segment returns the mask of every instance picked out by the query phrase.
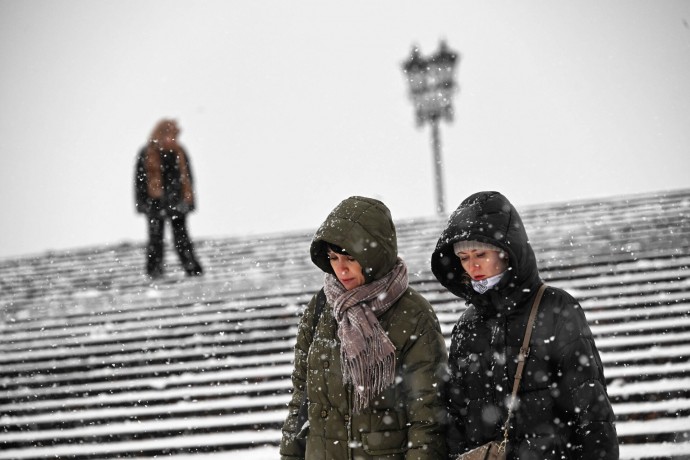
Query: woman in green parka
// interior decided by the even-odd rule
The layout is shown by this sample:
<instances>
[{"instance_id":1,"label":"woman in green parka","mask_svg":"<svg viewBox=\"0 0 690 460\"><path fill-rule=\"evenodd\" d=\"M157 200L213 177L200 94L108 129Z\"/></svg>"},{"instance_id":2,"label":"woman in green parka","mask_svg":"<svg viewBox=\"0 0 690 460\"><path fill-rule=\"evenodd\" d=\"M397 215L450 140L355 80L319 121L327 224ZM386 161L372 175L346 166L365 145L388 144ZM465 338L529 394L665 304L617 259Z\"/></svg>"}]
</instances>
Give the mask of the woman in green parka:
<instances>
[{"instance_id":1,"label":"woman in green parka","mask_svg":"<svg viewBox=\"0 0 690 460\"><path fill-rule=\"evenodd\" d=\"M292 375L293 393L284 427L280 450L281 459L375 460L438 460L446 457L443 434L445 415L441 393L447 365L447 352L437 318L430 304L408 284L406 263L398 257L396 231L388 208L378 200L362 197L350 197L339 204L329 215L314 236L310 249L312 262L325 272L324 289L326 304L318 318L316 313L317 295L309 303L300 321L295 349L295 367ZM308 429L305 449L297 438L303 427L296 426L300 404L305 390L308 402Z\"/></svg>"}]
</instances>

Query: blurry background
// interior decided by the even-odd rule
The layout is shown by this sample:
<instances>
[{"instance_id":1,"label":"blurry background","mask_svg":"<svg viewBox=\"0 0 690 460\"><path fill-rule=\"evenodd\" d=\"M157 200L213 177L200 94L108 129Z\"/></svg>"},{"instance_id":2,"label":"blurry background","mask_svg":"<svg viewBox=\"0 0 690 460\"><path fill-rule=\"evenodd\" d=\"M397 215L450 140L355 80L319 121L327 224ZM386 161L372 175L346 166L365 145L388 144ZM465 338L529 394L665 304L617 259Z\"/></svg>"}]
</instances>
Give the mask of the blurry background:
<instances>
[{"instance_id":1,"label":"blurry background","mask_svg":"<svg viewBox=\"0 0 690 460\"><path fill-rule=\"evenodd\" d=\"M435 52L441 39L461 55L456 75L460 88L454 99L455 121L441 126L447 213L469 194L479 190L500 189L516 206L687 187L690 159L690 1L527 1L350 1L346 5L330 1L125 0L121 1L55 0L0 0L0 195L2 199L1 257L58 249L147 239L144 218L135 214L133 203L134 158L160 117L177 118L195 175L198 211L188 219L192 239L299 229L312 231L340 200L355 193L379 198L389 205L395 219L434 215L435 203L429 127L417 128L401 67L415 43L424 55Z\"/></svg>"}]
</instances>

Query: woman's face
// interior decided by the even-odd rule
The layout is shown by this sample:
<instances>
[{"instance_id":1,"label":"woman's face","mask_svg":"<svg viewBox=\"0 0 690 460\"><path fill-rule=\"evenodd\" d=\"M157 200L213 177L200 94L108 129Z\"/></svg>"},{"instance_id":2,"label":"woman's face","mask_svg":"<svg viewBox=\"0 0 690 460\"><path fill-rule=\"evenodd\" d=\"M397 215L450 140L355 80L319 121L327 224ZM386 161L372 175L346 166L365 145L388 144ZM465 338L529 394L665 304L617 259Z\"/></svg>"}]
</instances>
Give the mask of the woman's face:
<instances>
[{"instance_id":1,"label":"woman's face","mask_svg":"<svg viewBox=\"0 0 690 460\"><path fill-rule=\"evenodd\" d=\"M486 250L471 250L458 253L463 269L470 275L473 280L479 280L489 278L504 272L508 267L507 259L500 251Z\"/></svg>"},{"instance_id":2,"label":"woman's face","mask_svg":"<svg viewBox=\"0 0 690 460\"><path fill-rule=\"evenodd\" d=\"M360 264L350 255L336 253L329 249L328 254L331 266L337 278L345 288L346 290L350 290L362 285L365 284L365 278Z\"/></svg>"}]
</instances>

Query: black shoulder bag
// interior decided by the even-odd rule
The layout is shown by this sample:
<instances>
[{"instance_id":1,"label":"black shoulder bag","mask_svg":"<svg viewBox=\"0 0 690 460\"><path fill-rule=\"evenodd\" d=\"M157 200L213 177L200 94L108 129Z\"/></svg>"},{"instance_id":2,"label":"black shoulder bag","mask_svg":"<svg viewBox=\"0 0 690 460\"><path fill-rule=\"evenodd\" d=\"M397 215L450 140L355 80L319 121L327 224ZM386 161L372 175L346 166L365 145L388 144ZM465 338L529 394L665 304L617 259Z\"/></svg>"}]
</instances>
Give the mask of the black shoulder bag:
<instances>
[{"instance_id":1,"label":"black shoulder bag","mask_svg":"<svg viewBox=\"0 0 690 460\"><path fill-rule=\"evenodd\" d=\"M298 411L296 425L299 428L295 438L297 443L304 449L306 448L306 439L309 427L308 420L308 404L306 383L305 379L305 385L302 396L299 410ZM319 319L327 301L323 288L317 293L314 317L312 327L312 341Z\"/></svg>"}]
</instances>

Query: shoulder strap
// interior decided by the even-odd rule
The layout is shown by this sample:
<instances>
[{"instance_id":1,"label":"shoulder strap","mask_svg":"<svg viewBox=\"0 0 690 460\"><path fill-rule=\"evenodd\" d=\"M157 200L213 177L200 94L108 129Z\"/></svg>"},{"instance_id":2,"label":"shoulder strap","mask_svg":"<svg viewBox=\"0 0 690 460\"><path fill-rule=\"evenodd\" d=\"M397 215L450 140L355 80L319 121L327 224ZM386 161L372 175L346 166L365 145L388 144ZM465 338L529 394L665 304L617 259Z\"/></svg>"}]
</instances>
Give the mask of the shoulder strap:
<instances>
[{"instance_id":1,"label":"shoulder strap","mask_svg":"<svg viewBox=\"0 0 690 460\"><path fill-rule=\"evenodd\" d=\"M513 409L526 360L530 350L529 345L538 308L547 285L542 284L539 289L532 305L526 328L522 345L518 357L518 363L515 375L511 398L510 398L508 415L503 427L504 437L500 447L504 450L508 439L509 422L512 415Z\"/></svg>"},{"instance_id":2,"label":"shoulder strap","mask_svg":"<svg viewBox=\"0 0 690 460\"><path fill-rule=\"evenodd\" d=\"M324 289L323 288L317 293L314 317L312 328L312 335L316 329L320 317L326 304L327 300Z\"/></svg>"},{"instance_id":3,"label":"shoulder strap","mask_svg":"<svg viewBox=\"0 0 690 460\"><path fill-rule=\"evenodd\" d=\"M538 307L546 287L543 283L540 287L534 300L527 324L523 341L518 358L518 364L514 380L512 395L512 400L515 399L524 368L526 359L529 354L529 344L533 329Z\"/></svg>"}]
</instances>

